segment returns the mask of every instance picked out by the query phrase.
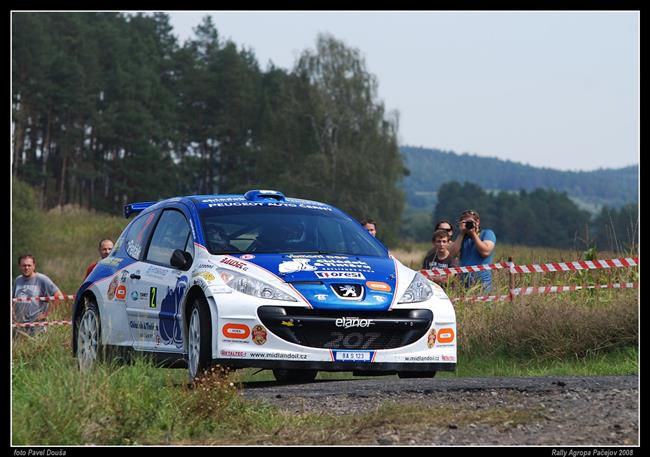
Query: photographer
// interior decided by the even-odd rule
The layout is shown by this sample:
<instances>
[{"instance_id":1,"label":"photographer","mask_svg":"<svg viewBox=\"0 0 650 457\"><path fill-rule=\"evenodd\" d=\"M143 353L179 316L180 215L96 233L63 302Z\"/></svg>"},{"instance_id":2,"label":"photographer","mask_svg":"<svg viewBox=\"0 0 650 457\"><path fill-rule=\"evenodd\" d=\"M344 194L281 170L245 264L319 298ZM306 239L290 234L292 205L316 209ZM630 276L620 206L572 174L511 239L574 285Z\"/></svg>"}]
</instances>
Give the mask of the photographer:
<instances>
[{"instance_id":1,"label":"photographer","mask_svg":"<svg viewBox=\"0 0 650 457\"><path fill-rule=\"evenodd\" d=\"M496 235L491 229L481 229L480 222L480 216L476 211L470 210L462 211L459 221L460 234L451 245L449 250L452 257L458 255L460 256L460 266L487 265L493 262L494 250L496 243ZM462 279L466 287L470 287L477 283L481 283L484 291L491 291L492 283L492 276L490 270L472 273L464 273Z\"/></svg>"}]
</instances>

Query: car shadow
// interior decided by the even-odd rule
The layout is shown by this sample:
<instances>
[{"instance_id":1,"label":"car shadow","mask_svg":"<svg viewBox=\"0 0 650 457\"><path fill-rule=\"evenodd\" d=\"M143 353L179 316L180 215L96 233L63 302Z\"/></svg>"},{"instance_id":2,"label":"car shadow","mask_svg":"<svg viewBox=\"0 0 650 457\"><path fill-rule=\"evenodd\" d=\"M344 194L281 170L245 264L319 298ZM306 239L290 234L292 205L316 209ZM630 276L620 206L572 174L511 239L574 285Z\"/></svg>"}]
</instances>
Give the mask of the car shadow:
<instances>
[{"instance_id":1,"label":"car shadow","mask_svg":"<svg viewBox=\"0 0 650 457\"><path fill-rule=\"evenodd\" d=\"M251 389L271 387L292 385L311 384L311 385L318 384L338 382L344 382L357 381L361 379L323 379L321 380L317 380L300 382L291 382L269 381L248 381L235 384L239 387L246 389Z\"/></svg>"}]
</instances>

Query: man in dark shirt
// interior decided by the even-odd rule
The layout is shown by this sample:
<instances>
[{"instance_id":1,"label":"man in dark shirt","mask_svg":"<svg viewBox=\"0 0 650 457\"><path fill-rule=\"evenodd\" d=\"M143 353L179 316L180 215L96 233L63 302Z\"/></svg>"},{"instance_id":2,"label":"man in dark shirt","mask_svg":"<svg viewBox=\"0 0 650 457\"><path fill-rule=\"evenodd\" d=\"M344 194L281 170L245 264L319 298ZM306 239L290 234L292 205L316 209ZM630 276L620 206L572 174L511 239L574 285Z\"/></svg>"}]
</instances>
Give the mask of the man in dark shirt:
<instances>
[{"instance_id":1,"label":"man in dark shirt","mask_svg":"<svg viewBox=\"0 0 650 457\"><path fill-rule=\"evenodd\" d=\"M451 255L448 248L451 240L448 230L440 229L434 232L432 236L433 249L428 253L423 262L422 269L443 268L448 268L456 265L456 261ZM446 284L450 275L434 278L433 281L439 284Z\"/></svg>"}]
</instances>

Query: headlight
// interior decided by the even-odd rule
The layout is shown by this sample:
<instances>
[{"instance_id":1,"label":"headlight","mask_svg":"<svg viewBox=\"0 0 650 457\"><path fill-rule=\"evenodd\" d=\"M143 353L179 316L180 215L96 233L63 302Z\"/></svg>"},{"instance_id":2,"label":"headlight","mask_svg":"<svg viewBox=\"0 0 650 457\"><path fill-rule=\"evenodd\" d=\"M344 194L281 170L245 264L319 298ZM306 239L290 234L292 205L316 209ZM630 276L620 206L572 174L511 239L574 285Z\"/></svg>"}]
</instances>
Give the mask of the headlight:
<instances>
[{"instance_id":1,"label":"headlight","mask_svg":"<svg viewBox=\"0 0 650 457\"><path fill-rule=\"evenodd\" d=\"M293 301L298 301L294 298L275 287L264 282L230 270L221 269L217 269L220 277L229 287L239 292L261 298L278 300Z\"/></svg>"},{"instance_id":2,"label":"headlight","mask_svg":"<svg viewBox=\"0 0 650 457\"><path fill-rule=\"evenodd\" d=\"M424 276L417 272L414 278L409 286L402 296L398 303L413 303L425 301L433 295L433 290Z\"/></svg>"}]
</instances>

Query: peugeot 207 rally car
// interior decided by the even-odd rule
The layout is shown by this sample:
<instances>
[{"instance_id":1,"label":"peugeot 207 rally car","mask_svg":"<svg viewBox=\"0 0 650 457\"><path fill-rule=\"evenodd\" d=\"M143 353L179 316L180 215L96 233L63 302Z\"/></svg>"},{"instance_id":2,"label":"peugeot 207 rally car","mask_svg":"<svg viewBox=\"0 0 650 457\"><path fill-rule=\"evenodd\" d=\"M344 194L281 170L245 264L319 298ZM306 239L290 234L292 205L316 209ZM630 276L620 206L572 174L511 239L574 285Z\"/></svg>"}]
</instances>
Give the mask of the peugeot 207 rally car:
<instances>
[{"instance_id":1,"label":"peugeot 207 rally car","mask_svg":"<svg viewBox=\"0 0 650 457\"><path fill-rule=\"evenodd\" d=\"M454 307L441 288L399 262L354 219L334 207L320 202L286 198L281 192L254 190L242 195L193 196L125 205L125 217L136 215L117 240L110 255L98 263L77 292L73 312L73 351L82 369L91 365L108 349L127 349L148 353L169 365L187 365L191 379L212 363L234 368L253 367L272 369L278 381L313 380L318 371L352 371L356 373L398 373L401 377L432 376L439 370L454 371L456 364L456 325Z\"/></svg>"}]
</instances>

